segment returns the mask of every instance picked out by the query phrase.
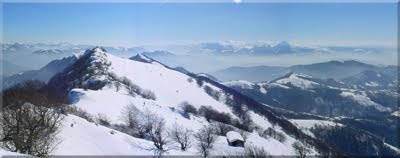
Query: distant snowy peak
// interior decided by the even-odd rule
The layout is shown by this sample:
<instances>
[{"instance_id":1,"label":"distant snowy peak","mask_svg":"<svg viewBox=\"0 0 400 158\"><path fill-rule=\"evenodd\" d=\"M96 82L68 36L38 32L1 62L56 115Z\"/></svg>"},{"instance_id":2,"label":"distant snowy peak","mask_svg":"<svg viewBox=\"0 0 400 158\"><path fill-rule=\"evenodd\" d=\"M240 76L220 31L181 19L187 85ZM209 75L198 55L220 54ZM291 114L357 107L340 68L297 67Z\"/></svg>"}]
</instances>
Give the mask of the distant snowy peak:
<instances>
[{"instance_id":1,"label":"distant snowy peak","mask_svg":"<svg viewBox=\"0 0 400 158\"><path fill-rule=\"evenodd\" d=\"M235 81L231 81L223 82L222 84L229 87L236 87L244 89L252 89L255 84L251 82L244 80L233 80Z\"/></svg>"},{"instance_id":2,"label":"distant snowy peak","mask_svg":"<svg viewBox=\"0 0 400 158\"><path fill-rule=\"evenodd\" d=\"M168 51L160 50L156 50L158 51L142 52L141 54L146 56L154 58L169 57L175 56L176 55Z\"/></svg>"},{"instance_id":3,"label":"distant snowy peak","mask_svg":"<svg viewBox=\"0 0 400 158\"><path fill-rule=\"evenodd\" d=\"M62 50L56 49L41 49L36 51L35 51L31 54L40 55L53 55L62 54L63 52Z\"/></svg>"},{"instance_id":4,"label":"distant snowy peak","mask_svg":"<svg viewBox=\"0 0 400 158\"><path fill-rule=\"evenodd\" d=\"M308 89L321 84L318 83L310 80L313 78L310 76L298 73L296 73L292 72L284 76L273 81L271 82L274 83L281 84L287 86L294 86L299 88Z\"/></svg>"},{"instance_id":5,"label":"distant snowy peak","mask_svg":"<svg viewBox=\"0 0 400 158\"><path fill-rule=\"evenodd\" d=\"M182 103L187 102L199 110L205 106L211 107L220 113L222 112L241 122L246 121L235 111L237 106L242 106L248 108L248 115L254 127L259 127L263 130L274 127L276 131L281 133L287 140L282 140L261 137L257 132L250 133L245 142L247 144L252 144L264 149L272 155L295 155L292 145L296 140L309 142L315 155L316 151L327 147L315 145L313 139L306 137L302 137L303 134L298 128L283 117L279 117L273 110L216 82L205 79L203 74L193 75L184 74L166 66L161 63L142 54L138 54L130 59L118 57L108 53L103 49L99 47L85 51L75 63L51 79L49 86L66 91L69 102L95 116L102 114L108 117L112 123L121 123L121 111L128 105L134 106L141 112L149 111L164 119L166 129L170 129L175 123L196 133L205 126L212 124L215 121L209 121L203 116L189 114L189 117L182 115ZM101 139L91 139L86 142L97 146L87 145L88 150L84 152L92 155L97 153L90 149L102 148L104 142L129 141L128 143L113 143L117 146L122 148L119 153L128 153L142 148L126 144L135 144L146 145L144 139L120 138L104 141L100 141L105 138L119 137L119 133L111 137L104 136L108 129L101 130ZM87 124L84 120L80 121L76 118L69 117L80 122L73 127L67 126L74 135L69 135L68 130L63 130L65 140L60 144L65 147L60 149L69 150L56 153L62 153L79 151L78 148L66 148L67 144L75 147L82 138L91 133L100 131L95 125L90 125L90 132L80 132L74 128L79 128L79 124ZM243 148L232 147L228 145L226 136L218 136L212 155L230 152L235 153L242 152ZM194 155L199 154L193 149L186 151L179 151L172 149L165 154L173 155L179 152L186 155ZM232 84L251 86L253 83L244 81L230 82ZM140 153L146 155L150 153ZM151 146L153 144L146 142Z\"/></svg>"},{"instance_id":6,"label":"distant snowy peak","mask_svg":"<svg viewBox=\"0 0 400 158\"><path fill-rule=\"evenodd\" d=\"M1 45L2 53L14 53L20 50L30 49L32 46L20 43L2 43Z\"/></svg>"},{"instance_id":7,"label":"distant snowy peak","mask_svg":"<svg viewBox=\"0 0 400 158\"><path fill-rule=\"evenodd\" d=\"M316 46L296 43L292 42L282 41L277 42L265 41L259 41L254 43L235 41L222 41L220 42L206 42L200 44L200 48L219 54L236 54L241 55L239 54L256 55L269 55L292 54L320 53L335 53L340 52L366 54L382 52L382 50L378 48L359 47L341 46L334 47L332 46Z\"/></svg>"},{"instance_id":8,"label":"distant snowy peak","mask_svg":"<svg viewBox=\"0 0 400 158\"><path fill-rule=\"evenodd\" d=\"M141 62L148 63L152 63L154 60L141 53L137 54L137 55L130 58L129 59Z\"/></svg>"},{"instance_id":9,"label":"distant snowy peak","mask_svg":"<svg viewBox=\"0 0 400 158\"><path fill-rule=\"evenodd\" d=\"M328 50L317 47L313 47L296 44L292 44L286 41L282 41L280 42L258 42L254 44L248 43L247 44L236 42L237 43L229 42L218 42L202 43L201 46L204 49L206 49L216 53L226 53L241 54L264 55L290 54L295 53L304 53L323 52Z\"/></svg>"}]
</instances>

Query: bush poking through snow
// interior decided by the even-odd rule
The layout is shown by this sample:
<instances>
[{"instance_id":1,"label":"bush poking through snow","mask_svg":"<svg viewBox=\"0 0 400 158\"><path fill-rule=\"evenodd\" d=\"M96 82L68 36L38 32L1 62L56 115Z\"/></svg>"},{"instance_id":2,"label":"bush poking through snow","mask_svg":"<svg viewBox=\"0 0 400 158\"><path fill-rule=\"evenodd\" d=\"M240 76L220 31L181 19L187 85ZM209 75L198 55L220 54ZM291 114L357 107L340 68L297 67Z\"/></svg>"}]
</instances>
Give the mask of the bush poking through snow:
<instances>
[{"instance_id":1,"label":"bush poking through snow","mask_svg":"<svg viewBox=\"0 0 400 158\"><path fill-rule=\"evenodd\" d=\"M147 99L156 100L156 95L150 90L143 89L139 86L135 84L133 84L131 80L126 77L122 77L118 80L123 84L124 84L129 94L135 97L136 95L137 94Z\"/></svg>"},{"instance_id":2,"label":"bush poking through snow","mask_svg":"<svg viewBox=\"0 0 400 158\"><path fill-rule=\"evenodd\" d=\"M175 123L169 131L168 133L170 138L175 142L179 144L181 148L181 150L186 151L191 145L191 139L190 139L193 133L192 131L181 126Z\"/></svg>"},{"instance_id":3,"label":"bush poking through snow","mask_svg":"<svg viewBox=\"0 0 400 158\"><path fill-rule=\"evenodd\" d=\"M270 137L277 140L281 142L285 142L286 140L286 136L282 133L278 131L277 132L274 128L268 127L266 130L262 131L259 132L259 135L267 139Z\"/></svg>"},{"instance_id":4,"label":"bush poking through snow","mask_svg":"<svg viewBox=\"0 0 400 158\"><path fill-rule=\"evenodd\" d=\"M206 126L200 130L194 135L197 141L196 147L198 151L202 156L206 157L210 155L210 151L214 144L216 139L216 135L214 130L213 128L209 126Z\"/></svg>"},{"instance_id":5,"label":"bush poking through snow","mask_svg":"<svg viewBox=\"0 0 400 158\"><path fill-rule=\"evenodd\" d=\"M203 115L207 120L208 121L212 120L223 123L227 124L231 124L232 122L232 118L230 114L222 112L219 112L214 109L210 106L201 106L199 110L199 114Z\"/></svg>"},{"instance_id":6,"label":"bush poking through snow","mask_svg":"<svg viewBox=\"0 0 400 158\"><path fill-rule=\"evenodd\" d=\"M206 85L205 87L204 85L204 89L207 94L213 98L218 101L220 100L221 94L220 92L211 88L211 87Z\"/></svg>"},{"instance_id":7,"label":"bush poking through snow","mask_svg":"<svg viewBox=\"0 0 400 158\"><path fill-rule=\"evenodd\" d=\"M152 100L156 100L156 95L154 94L155 93L149 90L142 90L141 93L138 94L141 95L143 98Z\"/></svg>"},{"instance_id":8,"label":"bush poking through snow","mask_svg":"<svg viewBox=\"0 0 400 158\"><path fill-rule=\"evenodd\" d=\"M311 150L307 148L301 143L297 141L293 143L292 146L300 158L304 158L308 155L307 154L311 153Z\"/></svg>"},{"instance_id":9,"label":"bush poking through snow","mask_svg":"<svg viewBox=\"0 0 400 158\"><path fill-rule=\"evenodd\" d=\"M101 125L106 127L110 127L111 123L110 119L104 114L101 113L97 115L96 119L96 123L100 124Z\"/></svg>"},{"instance_id":10,"label":"bush poking through snow","mask_svg":"<svg viewBox=\"0 0 400 158\"><path fill-rule=\"evenodd\" d=\"M89 122L94 122L94 117L86 111L76 106L72 106L68 105L66 106L64 106L62 110L65 111L66 114L70 114L75 115L84 119L88 121Z\"/></svg>"},{"instance_id":11,"label":"bush poking through snow","mask_svg":"<svg viewBox=\"0 0 400 158\"><path fill-rule=\"evenodd\" d=\"M195 115L199 114L198 113L197 109L192 105L186 101L185 101L181 103L180 106L182 109L184 113L184 114L188 116L190 112L191 113Z\"/></svg>"},{"instance_id":12,"label":"bush poking through snow","mask_svg":"<svg viewBox=\"0 0 400 158\"><path fill-rule=\"evenodd\" d=\"M204 83L205 82L201 79L196 79L196 84L197 82L198 87L202 87Z\"/></svg>"}]
</instances>

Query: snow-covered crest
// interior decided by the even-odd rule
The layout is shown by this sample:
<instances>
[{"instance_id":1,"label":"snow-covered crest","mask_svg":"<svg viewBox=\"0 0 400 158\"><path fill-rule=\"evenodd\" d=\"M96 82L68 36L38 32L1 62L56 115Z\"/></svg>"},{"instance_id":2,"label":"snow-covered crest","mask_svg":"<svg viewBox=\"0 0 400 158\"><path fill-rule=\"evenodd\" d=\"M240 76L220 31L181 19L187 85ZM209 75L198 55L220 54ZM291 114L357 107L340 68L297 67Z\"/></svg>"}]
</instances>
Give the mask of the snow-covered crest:
<instances>
[{"instance_id":1,"label":"snow-covered crest","mask_svg":"<svg viewBox=\"0 0 400 158\"><path fill-rule=\"evenodd\" d=\"M127 105L132 105L142 112L149 111L164 119L166 127L170 128L175 124L179 124L183 128L190 129L196 132L205 126L212 124L214 121L207 121L202 115L190 115L190 117L183 115L183 111L181 106L183 102L187 102L197 109L201 109L204 106L211 107L218 112L230 115L234 119L240 120L241 118L234 109L232 105L228 105L228 101L237 97L227 92L227 88L221 85L217 86L211 82L199 80L196 77L190 76L169 68L147 57L139 55L136 57L153 61L151 62L145 62L117 57L108 53L103 48L94 48L85 52L74 65L64 71L53 78L50 85L68 91L68 96L70 103L86 111L93 116L104 115L109 118L112 124L124 124L121 112ZM292 134L286 132L292 130L299 132L296 128L287 123L285 128L279 126L275 126L275 130L284 134L287 139L283 142L273 139L267 139L260 136L256 132L250 133L246 143L265 147L274 146L277 148L265 148L269 153L275 155L293 155L295 154L291 144L297 140ZM283 118L279 118L273 114L268 118L258 113L249 111L249 117L255 125L261 130L265 129L272 126L269 119L271 118L275 121L283 120ZM217 140L217 145L212 153L216 155L234 151L241 152L244 148L237 148L229 147L224 136L219 136ZM132 95L127 84L122 80L128 80L139 89L150 92L154 94L154 98L150 99L138 94ZM185 154L192 155L196 154L195 149L187 151L183 151L172 149L165 154L175 155L180 153ZM77 139L77 135L64 132L65 139ZM55 153L75 152L60 147ZM105 148L103 153L114 154L119 154ZM82 154L98 154L94 149ZM89 139L97 143L103 143L99 140ZM136 143L141 142L134 139L128 138ZM241 106L245 106L246 102L242 102Z\"/></svg>"}]
</instances>

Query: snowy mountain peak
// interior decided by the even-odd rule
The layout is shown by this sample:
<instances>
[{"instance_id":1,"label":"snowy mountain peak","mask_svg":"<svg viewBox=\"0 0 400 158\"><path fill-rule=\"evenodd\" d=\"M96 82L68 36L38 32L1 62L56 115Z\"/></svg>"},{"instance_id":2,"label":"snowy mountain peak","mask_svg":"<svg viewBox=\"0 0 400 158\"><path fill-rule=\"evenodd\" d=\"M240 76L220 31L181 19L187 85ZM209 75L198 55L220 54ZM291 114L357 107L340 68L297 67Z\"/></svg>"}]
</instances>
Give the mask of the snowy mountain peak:
<instances>
[{"instance_id":1,"label":"snowy mountain peak","mask_svg":"<svg viewBox=\"0 0 400 158\"><path fill-rule=\"evenodd\" d=\"M133 60L146 63L151 63L155 60L151 59L145 55L141 53L140 53L138 54L137 55L130 58L132 60Z\"/></svg>"},{"instance_id":2,"label":"snowy mountain peak","mask_svg":"<svg viewBox=\"0 0 400 158\"><path fill-rule=\"evenodd\" d=\"M297 87L305 89L311 88L317 85L321 85L320 84L311 80L313 78L310 76L299 73L293 72L290 73L282 77L275 80L271 81L271 83L275 83L283 85L288 86L288 85Z\"/></svg>"},{"instance_id":3,"label":"snowy mountain peak","mask_svg":"<svg viewBox=\"0 0 400 158\"><path fill-rule=\"evenodd\" d=\"M254 83L244 80L232 80L234 81L229 81L221 83L229 87L239 87L245 89L251 89L254 85Z\"/></svg>"},{"instance_id":4,"label":"snowy mountain peak","mask_svg":"<svg viewBox=\"0 0 400 158\"><path fill-rule=\"evenodd\" d=\"M38 50L33 52L32 54L41 55L50 55L61 54L62 52L61 50L57 49L40 49Z\"/></svg>"},{"instance_id":5,"label":"snowy mountain peak","mask_svg":"<svg viewBox=\"0 0 400 158\"><path fill-rule=\"evenodd\" d=\"M136 55L130 59L122 58L109 54L103 48L94 48L87 51L72 65L52 78L48 85L64 91L70 103L86 111L93 116L103 115L107 117L113 125L124 123L121 119L121 112L128 106L134 106L141 113L150 112L164 119L166 128L171 129L175 123L183 128L192 130L196 132L209 125L215 126L219 118L208 118L203 113L193 114L184 114L183 103L189 104L199 111L210 108L216 111L216 115L223 114L228 116L231 121L221 122L230 125L234 130L246 132L249 136L244 144L249 145L253 144L263 148L273 155L292 155L296 153L291 145L298 139L307 139L312 144L311 138L304 138L297 128L287 120L279 117L270 109L216 82L201 76L183 74L141 54ZM217 139L212 155L230 152L241 152L245 149L228 146L226 134L221 134ZM246 129L255 127L265 130L272 127L273 122L278 127L273 129L285 136L285 140L272 139ZM170 150L166 154L172 154L182 153L186 155L197 155L194 148L188 151ZM130 138L135 143L143 143L151 145L148 141L142 138L134 140ZM71 136L63 130L64 139L79 139ZM115 152L107 149L104 153L115 154ZM240 109L244 108L250 109L245 114ZM95 144L100 140L90 139L91 143ZM241 81L245 85L253 85L249 82ZM318 145L314 147L313 153L317 152ZM55 153L63 153L62 148ZM127 139L117 140L125 142Z\"/></svg>"}]
</instances>

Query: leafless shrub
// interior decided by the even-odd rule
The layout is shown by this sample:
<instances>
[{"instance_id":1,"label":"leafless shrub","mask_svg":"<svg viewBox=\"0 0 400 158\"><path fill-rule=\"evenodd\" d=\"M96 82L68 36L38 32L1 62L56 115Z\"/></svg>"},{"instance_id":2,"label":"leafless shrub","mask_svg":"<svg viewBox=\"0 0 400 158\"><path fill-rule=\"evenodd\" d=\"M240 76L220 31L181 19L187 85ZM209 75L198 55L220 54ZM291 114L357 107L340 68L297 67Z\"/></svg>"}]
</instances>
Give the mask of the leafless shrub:
<instances>
[{"instance_id":1,"label":"leafless shrub","mask_svg":"<svg viewBox=\"0 0 400 158\"><path fill-rule=\"evenodd\" d=\"M195 135L196 140L198 141L196 146L199 153L205 157L209 156L211 148L212 148L216 138L215 132L213 128L209 126L205 126L205 127L198 131Z\"/></svg>"},{"instance_id":2,"label":"leafless shrub","mask_svg":"<svg viewBox=\"0 0 400 158\"><path fill-rule=\"evenodd\" d=\"M198 113L197 109L191 104L186 101L185 101L180 104L180 105L184 113L187 115L190 113L194 114L195 115L199 114Z\"/></svg>"},{"instance_id":3,"label":"leafless shrub","mask_svg":"<svg viewBox=\"0 0 400 158\"><path fill-rule=\"evenodd\" d=\"M166 147L167 143L169 143L169 138L165 130L165 120L162 118L158 117L155 115L153 115L153 121L149 122L151 123L150 127L151 126L150 136L153 143L160 152L160 153L164 152L168 150Z\"/></svg>"},{"instance_id":4,"label":"leafless shrub","mask_svg":"<svg viewBox=\"0 0 400 158\"><path fill-rule=\"evenodd\" d=\"M292 146L293 147L300 158L304 158L308 155L307 154L311 153L311 150L307 148L301 143L297 141L293 143Z\"/></svg>"},{"instance_id":5,"label":"leafless shrub","mask_svg":"<svg viewBox=\"0 0 400 158\"><path fill-rule=\"evenodd\" d=\"M149 90L141 90L141 93L139 93L142 97L147 99L156 100L156 95L154 94L155 93Z\"/></svg>"},{"instance_id":6,"label":"leafless shrub","mask_svg":"<svg viewBox=\"0 0 400 158\"><path fill-rule=\"evenodd\" d=\"M196 79L196 84L197 82L198 87L202 87L204 83L205 82L201 79Z\"/></svg>"},{"instance_id":7,"label":"leafless shrub","mask_svg":"<svg viewBox=\"0 0 400 158\"><path fill-rule=\"evenodd\" d=\"M130 79L125 77L121 77L119 80L121 83L125 85L128 92L128 93L134 97L137 95L135 94L137 94L147 99L156 100L156 96L153 91L143 89L139 86L135 84L134 85Z\"/></svg>"},{"instance_id":8,"label":"leafless shrub","mask_svg":"<svg viewBox=\"0 0 400 158\"><path fill-rule=\"evenodd\" d=\"M227 124L231 124L232 122L232 118L230 114L229 113L219 112L214 109L210 106L201 106L199 110L199 113L203 115L208 121L212 120Z\"/></svg>"},{"instance_id":9,"label":"leafless shrub","mask_svg":"<svg viewBox=\"0 0 400 158\"><path fill-rule=\"evenodd\" d=\"M76 106L72 106L68 105L66 106L64 106L63 109L64 110L66 114L70 114L75 115L84 119L88 121L89 122L94 122L94 117L86 111Z\"/></svg>"},{"instance_id":10,"label":"leafless shrub","mask_svg":"<svg viewBox=\"0 0 400 158\"><path fill-rule=\"evenodd\" d=\"M218 101L220 100L221 94L220 92L211 88L211 87L206 85L205 87L204 85L204 89L207 94L213 98Z\"/></svg>"},{"instance_id":11,"label":"leafless shrub","mask_svg":"<svg viewBox=\"0 0 400 158\"><path fill-rule=\"evenodd\" d=\"M10 151L22 153L36 156L43 157L51 153L51 152L55 147L59 140L56 137L59 128L61 124L61 115L52 109L41 106L36 106L30 103L26 103L18 106L10 106L3 109L0 114L0 123L2 130L0 133L0 140L2 147Z\"/></svg>"},{"instance_id":12,"label":"leafless shrub","mask_svg":"<svg viewBox=\"0 0 400 158\"><path fill-rule=\"evenodd\" d=\"M111 121L110 120L105 114L99 113L96 118L96 123L100 124L100 125L108 127L111 125Z\"/></svg>"},{"instance_id":13,"label":"leafless shrub","mask_svg":"<svg viewBox=\"0 0 400 158\"><path fill-rule=\"evenodd\" d=\"M181 149L181 150L186 151L190 146L191 145L190 138L192 135L193 134L191 130L185 128L175 123L171 129L170 129L168 133L170 138L174 141L180 145Z\"/></svg>"},{"instance_id":14,"label":"leafless shrub","mask_svg":"<svg viewBox=\"0 0 400 158\"><path fill-rule=\"evenodd\" d=\"M128 127L133 129L139 126L139 122L138 117L140 113L140 111L132 104L128 104L130 105L125 106L121 112L122 118L121 118L127 126Z\"/></svg>"},{"instance_id":15,"label":"leafless shrub","mask_svg":"<svg viewBox=\"0 0 400 158\"><path fill-rule=\"evenodd\" d=\"M259 135L263 137L269 139L267 138L271 138L270 137L277 140L281 142L285 142L286 140L286 136L281 132L277 131L273 128L270 127L268 128L267 129L263 131L259 131Z\"/></svg>"}]
</instances>

